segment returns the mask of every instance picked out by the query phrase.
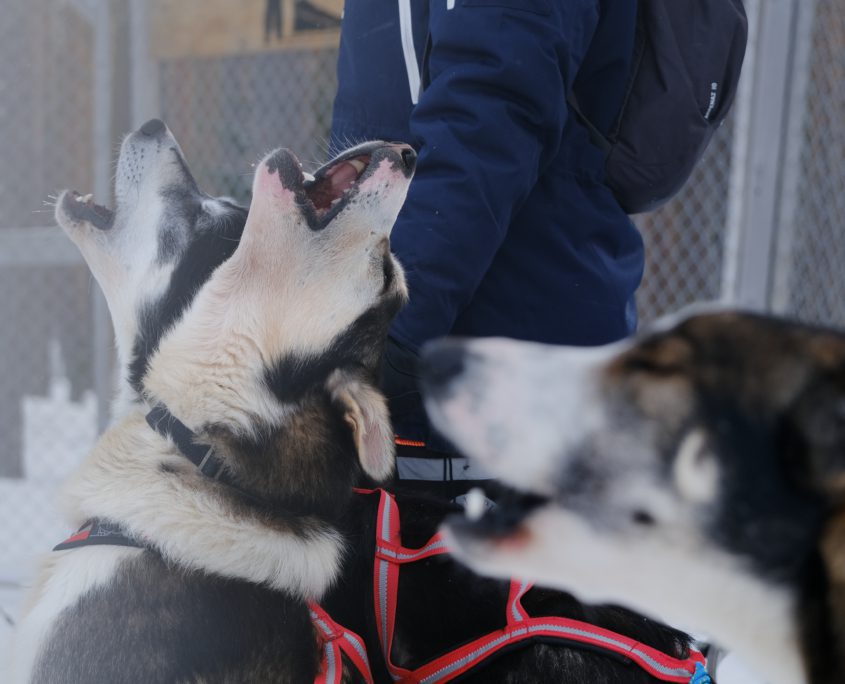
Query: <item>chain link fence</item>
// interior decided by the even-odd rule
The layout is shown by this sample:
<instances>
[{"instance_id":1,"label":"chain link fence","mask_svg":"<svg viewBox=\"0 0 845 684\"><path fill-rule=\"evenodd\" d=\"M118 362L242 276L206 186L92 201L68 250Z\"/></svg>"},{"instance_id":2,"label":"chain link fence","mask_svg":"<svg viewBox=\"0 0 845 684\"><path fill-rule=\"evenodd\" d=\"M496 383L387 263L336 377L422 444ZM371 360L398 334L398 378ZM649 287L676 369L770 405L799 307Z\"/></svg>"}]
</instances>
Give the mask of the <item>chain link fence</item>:
<instances>
[{"instance_id":1,"label":"chain link fence","mask_svg":"<svg viewBox=\"0 0 845 684\"><path fill-rule=\"evenodd\" d=\"M652 213L635 217L635 222L642 232L646 249L646 266L642 284L637 296L640 321L646 322L694 302L718 300L722 294L722 271L725 255L728 205L727 201L731 167L732 123L730 118L716 133L703 158L682 190L671 202Z\"/></svg>"},{"instance_id":2,"label":"chain link fence","mask_svg":"<svg viewBox=\"0 0 845 684\"><path fill-rule=\"evenodd\" d=\"M58 188L70 187L108 199L111 167L121 135L152 115L162 116L177 136L202 188L247 202L254 161L279 143L293 148L308 167L325 160L335 76L341 0L5 0L0 25L0 193L0 330L0 549L0 631L9 608L3 589L31 576L31 559L67 533L53 505L57 484L81 459L103 424L110 388L111 337L97 289L77 253L52 222L51 198ZM696 301L728 298L816 322L845 326L845 126L845 8L840 0L746 0L753 31L743 88L730 121L719 132L688 185L672 202L653 214L635 218L647 245L647 269L638 299L643 322ZM759 164L755 135L777 115L782 123L767 144L780 151L772 164ZM790 85L771 106L760 107L756 95L769 79ZM790 54L780 68L765 56L769 40ZM763 295L744 298L750 273ZM791 11L778 21L774 7ZM772 200L759 189L770 183ZM749 267L751 255L765 264Z\"/></svg>"},{"instance_id":3,"label":"chain link fence","mask_svg":"<svg viewBox=\"0 0 845 684\"><path fill-rule=\"evenodd\" d=\"M185 152L193 172L215 194L227 194L241 201L248 200L252 179L252 164L280 144L293 149L306 168L315 168L325 161L335 83L336 47L309 50L201 59L183 58L162 62L159 72L161 113Z\"/></svg>"},{"instance_id":4,"label":"chain link fence","mask_svg":"<svg viewBox=\"0 0 845 684\"><path fill-rule=\"evenodd\" d=\"M43 545L45 530L65 530L53 505L55 484L85 453L96 434L97 410L92 390L93 348L90 341L93 326L92 281L83 261L52 224L52 203L57 188L69 185L82 188L91 186L92 89L93 31L91 20L70 4L39 0L6 0L0 24L0 137L3 141L0 171L0 344L2 372L0 376L0 515L4 522L0 530L0 583L22 572L21 562L31 557L34 542Z\"/></svg>"},{"instance_id":5,"label":"chain link fence","mask_svg":"<svg viewBox=\"0 0 845 684\"><path fill-rule=\"evenodd\" d=\"M811 50L806 71L807 75L806 94L801 103L804 113L800 134L800 156L798 164L797 202L787 246L783 250L782 279L787 282L785 311L807 321L845 326L845 193L845 4L840 0L820 0L817 4L815 20L810 31Z\"/></svg>"}]
</instances>

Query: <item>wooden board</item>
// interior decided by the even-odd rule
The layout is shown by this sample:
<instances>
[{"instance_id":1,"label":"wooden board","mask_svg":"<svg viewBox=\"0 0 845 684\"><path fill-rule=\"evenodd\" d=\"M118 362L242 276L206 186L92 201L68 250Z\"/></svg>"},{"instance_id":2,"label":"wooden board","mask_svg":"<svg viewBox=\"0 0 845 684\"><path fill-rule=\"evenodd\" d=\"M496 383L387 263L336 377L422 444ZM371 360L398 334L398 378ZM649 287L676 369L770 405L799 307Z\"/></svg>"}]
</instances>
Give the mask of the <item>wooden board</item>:
<instances>
[{"instance_id":1,"label":"wooden board","mask_svg":"<svg viewBox=\"0 0 845 684\"><path fill-rule=\"evenodd\" d=\"M296 31L296 16L298 11L305 15L296 0L280 0L282 38L278 38L273 31L268 36L265 31L265 18L269 0L153 0L150 7L151 57L159 59L174 59L182 57L223 56L292 49L316 49L336 45L339 39L339 28L335 27ZM342 10L343 0L309 0L310 6L333 17L332 24L338 23Z\"/></svg>"}]
</instances>

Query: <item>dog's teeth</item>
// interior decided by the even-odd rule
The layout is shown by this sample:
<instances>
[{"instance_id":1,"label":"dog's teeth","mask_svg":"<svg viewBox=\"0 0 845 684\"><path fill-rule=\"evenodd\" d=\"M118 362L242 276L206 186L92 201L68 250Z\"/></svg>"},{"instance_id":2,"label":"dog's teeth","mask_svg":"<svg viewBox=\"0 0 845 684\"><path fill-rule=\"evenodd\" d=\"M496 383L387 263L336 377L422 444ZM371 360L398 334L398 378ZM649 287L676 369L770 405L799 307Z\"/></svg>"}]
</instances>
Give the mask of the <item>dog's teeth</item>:
<instances>
[{"instance_id":1,"label":"dog's teeth","mask_svg":"<svg viewBox=\"0 0 845 684\"><path fill-rule=\"evenodd\" d=\"M357 173L360 174L366 167L365 163L357 159L351 159L347 161L355 168Z\"/></svg>"},{"instance_id":2,"label":"dog's teeth","mask_svg":"<svg viewBox=\"0 0 845 684\"><path fill-rule=\"evenodd\" d=\"M310 182L314 182L315 178L312 174L305 172L303 174L305 181Z\"/></svg>"},{"instance_id":3,"label":"dog's teeth","mask_svg":"<svg viewBox=\"0 0 845 684\"><path fill-rule=\"evenodd\" d=\"M478 521L483 515L486 508L486 498L482 489L476 487L467 492L465 502L465 516L471 521Z\"/></svg>"},{"instance_id":4,"label":"dog's teeth","mask_svg":"<svg viewBox=\"0 0 845 684\"><path fill-rule=\"evenodd\" d=\"M78 198L78 201L87 203L93 200L93 195L94 194L90 193L85 195Z\"/></svg>"}]
</instances>

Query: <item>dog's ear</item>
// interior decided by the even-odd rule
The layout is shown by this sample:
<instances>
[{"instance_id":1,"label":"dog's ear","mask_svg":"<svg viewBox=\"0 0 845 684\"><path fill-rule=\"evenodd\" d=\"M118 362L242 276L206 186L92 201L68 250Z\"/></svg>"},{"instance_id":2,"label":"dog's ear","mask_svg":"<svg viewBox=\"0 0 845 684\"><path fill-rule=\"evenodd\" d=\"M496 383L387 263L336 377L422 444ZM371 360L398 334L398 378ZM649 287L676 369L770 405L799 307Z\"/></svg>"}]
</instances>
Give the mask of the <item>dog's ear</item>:
<instances>
[{"instance_id":1,"label":"dog's ear","mask_svg":"<svg viewBox=\"0 0 845 684\"><path fill-rule=\"evenodd\" d=\"M384 481L393 474L395 457L394 435L385 398L378 389L357 376L337 369L329 378L328 387L333 399L343 406L345 419L352 430L361 465L366 474L377 481Z\"/></svg>"}]
</instances>

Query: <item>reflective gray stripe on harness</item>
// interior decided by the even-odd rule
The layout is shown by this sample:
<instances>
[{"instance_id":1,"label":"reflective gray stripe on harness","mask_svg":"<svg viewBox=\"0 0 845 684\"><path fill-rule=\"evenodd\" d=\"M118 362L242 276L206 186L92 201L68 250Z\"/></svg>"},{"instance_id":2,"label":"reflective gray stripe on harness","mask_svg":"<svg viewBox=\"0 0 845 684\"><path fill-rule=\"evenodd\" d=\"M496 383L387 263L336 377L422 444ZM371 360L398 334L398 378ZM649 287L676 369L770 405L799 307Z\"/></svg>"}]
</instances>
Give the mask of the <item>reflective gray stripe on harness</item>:
<instances>
[{"instance_id":1,"label":"reflective gray stripe on harness","mask_svg":"<svg viewBox=\"0 0 845 684\"><path fill-rule=\"evenodd\" d=\"M400 456L396 458L398 479L403 480L441 481L454 480L458 481L491 479L491 474L476 464L463 457L445 457L441 458Z\"/></svg>"},{"instance_id":2,"label":"reflective gray stripe on harness","mask_svg":"<svg viewBox=\"0 0 845 684\"><path fill-rule=\"evenodd\" d=\"M363 640L356 634L333 620L326 611L314 602L309 602L309 609L312 621L320 636L323 643L323 655L319 672L315 680L315 684L342 684L343 678L342 655L345 654L367 684L374 684L366 649Z\"/></svg>"},{"instance_id":3,"label":"reflective gray stripe on harness","mask_svg":"<svg viewBox=\"0 0 845 684\"><path fill-rule=\"evenodd\" d=\"M420 559L435 552L447 552L446 543L442 540L438 540L430 543L418 550L410 552L400 552L388 547L382 546L377 547L380 553L396 560L406 562Z\"/></svg>"}]
</instances>

